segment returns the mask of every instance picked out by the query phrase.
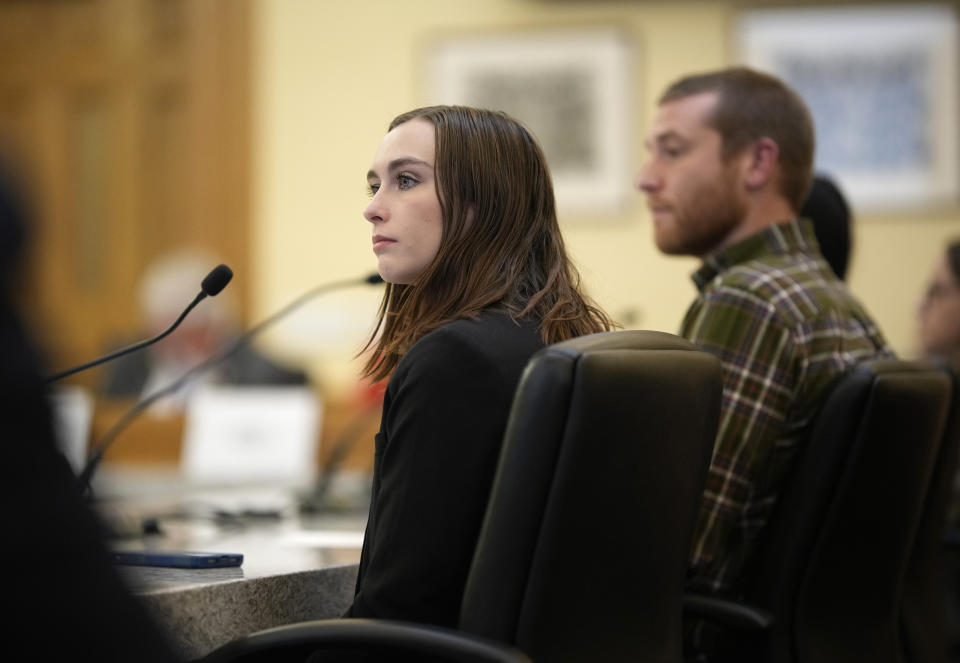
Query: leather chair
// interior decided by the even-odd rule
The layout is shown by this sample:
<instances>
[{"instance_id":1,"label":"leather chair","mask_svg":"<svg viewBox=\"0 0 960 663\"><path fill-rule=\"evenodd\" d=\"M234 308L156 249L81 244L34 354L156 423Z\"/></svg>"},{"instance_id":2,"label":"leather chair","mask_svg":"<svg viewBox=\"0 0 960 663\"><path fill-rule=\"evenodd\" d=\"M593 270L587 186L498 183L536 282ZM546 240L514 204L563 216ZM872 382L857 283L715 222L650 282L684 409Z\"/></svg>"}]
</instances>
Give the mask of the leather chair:
<instances>
[{"instance_id":1,"label":"leather chair","mask_svg":"<svg viewBox=\"0 0 960 663\"><path fill-rule=\"evenodd\" d=\"M956 372L945 366L942 368L951 376L953 397L950 416L941 442L916 537L906 573L901 613L901 633L906 663L942 663L946 658L948 646L946 619L946 593L949 581L947 574L945 555L949 553L944 541L944 531L951 502L955 497L954 483L960 452L960 381Z\"/></svg>"},{"instance_id":2,"label":"leather chair","mask_svg":"<svg viewBox=\"0 0 960 663\"><path fill-rule=\"evenodd\" d=\"M687 557L717 427L721 390L721 370L718 360L678 337L660 332L620 331L582 337L548 347L532 357L519 383L506 429L502 454L466 588L457 631L381 620L324 620L272 629L232 642L209 656L212 661L266 660L293 646L306 651L333 646L364 647L374 644L422 656L444 656L463 661L585 661L671 663L681 660L681 602Z\"/></svg>"},{"instance_id":3,"label":"leather chair","mask_svg":"<svg viewBox=\"0 0 960 663\"><path fill-rule=\"evenodd\" d=\"M724 624L738 647L715 659L766 663L903 662L905 634L916 637L924 630L915 628L912 613L929 604L928 598L905 601L907 583L927 576L921 566L941 540L946 496L939 494L947 483L942 477L932 482L935 471L952 475L956 458L955 447L956 423L949 425L954 398L954 377L942 367L924 361L874 360L852 368L830 392L814 424L789 483L785 486L755 558L743 602L693 595L685 598L686 615Z\"/></svg>"}]
</instances>

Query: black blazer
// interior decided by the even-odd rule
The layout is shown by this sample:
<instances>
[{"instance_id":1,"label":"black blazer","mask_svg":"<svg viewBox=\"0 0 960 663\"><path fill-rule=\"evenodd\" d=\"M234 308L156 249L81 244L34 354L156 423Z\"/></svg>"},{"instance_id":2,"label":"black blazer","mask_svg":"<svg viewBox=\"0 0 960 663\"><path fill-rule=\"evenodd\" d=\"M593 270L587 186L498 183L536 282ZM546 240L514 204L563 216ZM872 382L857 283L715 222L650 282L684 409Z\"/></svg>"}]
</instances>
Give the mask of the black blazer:
<instances>
[{"instance_id":1,"label":"black blazer","mask_svg":"<svg viewBox=\"0 0 960 663\"><path fill-rule=\"evenodd\" d=\"M530 356L544 346L535 322L514 322L505 312L487 311L474 320L459 320L425 335L403 357L392 376L386 391L380 430L376 438L372 499L360 564L355 600L345 616L398 619L449 626L456 625L466 578L482 522L516 385Z\"/></svg>"}]
</instances>

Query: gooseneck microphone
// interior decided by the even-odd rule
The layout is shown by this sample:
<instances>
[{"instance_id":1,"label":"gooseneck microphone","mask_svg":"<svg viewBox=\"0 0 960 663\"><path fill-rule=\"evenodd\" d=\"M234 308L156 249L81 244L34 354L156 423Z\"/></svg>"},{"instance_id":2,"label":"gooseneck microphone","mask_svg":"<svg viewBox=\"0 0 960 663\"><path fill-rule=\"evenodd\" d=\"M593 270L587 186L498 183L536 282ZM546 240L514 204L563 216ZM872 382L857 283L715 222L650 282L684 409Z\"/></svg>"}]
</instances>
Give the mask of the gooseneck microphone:
<instances>
[{"instance_id":1,"label":"gooseneck microphone","mask_svg":"<svg viewBox=\"0 0 960 663\"><path fill-rule=\"evenodd\" d=\"M106 450L123 430L144 411L157 401L179 389L195 376L218 365L242 349L258 334L308 301L320 295L345 288L361 285L375 285L384 282L378 274L374 273L361 278L337 281L315 287L252 327L223 349L188 370L171 383L151 393L133 405L103 436L94 446L86 464L78 478L78 483L81 493L86 494L89 490L92 477Z\"/></svg>"},{"instance_id":2,"label":"gooseneck microphone","mask_svg":"<svg viewBox=\"0 0 960 663\"><path fill-rule=\"evenodd\" d=\"M201 283L201 290L170 327L158 335L154 337L118 350L94 360L59 372L46 377L45 382L50 383L68 376L146 347L164 338L177 328L193 308L201 301L208 296L215 296L220 293L233 277L233 272L226 264L220 264L208 273Z\"/></svg>"}]
</instances>

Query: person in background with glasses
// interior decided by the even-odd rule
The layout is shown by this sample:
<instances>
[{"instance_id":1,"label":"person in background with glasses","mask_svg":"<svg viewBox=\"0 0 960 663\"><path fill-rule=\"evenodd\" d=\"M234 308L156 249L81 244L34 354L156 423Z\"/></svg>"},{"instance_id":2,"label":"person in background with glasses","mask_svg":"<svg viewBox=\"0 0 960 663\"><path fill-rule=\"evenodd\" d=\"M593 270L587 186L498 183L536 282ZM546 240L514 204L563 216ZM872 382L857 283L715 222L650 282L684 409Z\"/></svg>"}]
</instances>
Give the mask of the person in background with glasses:
<instances>
[{"instance_id":1,"label":"person in background with glasses","mask_svg":"<svg viewBox=\"0 0 960 663\"><path fill-rule=\"evenodd\" d=\"M917 313L919 330L918 334L920 349L925 356L938 358L946 361L960 371L960 237L950 243L935 264L929 285L919 306Z\"/></svg>"}]
</instances>

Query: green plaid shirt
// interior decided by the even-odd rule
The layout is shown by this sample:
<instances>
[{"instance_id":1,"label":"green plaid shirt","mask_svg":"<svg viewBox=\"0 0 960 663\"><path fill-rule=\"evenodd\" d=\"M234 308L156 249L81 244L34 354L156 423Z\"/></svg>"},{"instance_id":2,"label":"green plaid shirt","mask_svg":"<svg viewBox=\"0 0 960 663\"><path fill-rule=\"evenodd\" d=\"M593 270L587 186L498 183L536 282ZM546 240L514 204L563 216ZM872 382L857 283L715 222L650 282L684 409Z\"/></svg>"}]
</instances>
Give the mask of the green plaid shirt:
<instances>
[{"instance_id":1,"label":"green plaid shirt","mask_svg":"<svg viewBox=\"0 0 960 663\"><path fill-rule=\"evenodd\" d=\"M771 227L707 259L693 277L700 293L686 314L680 334L721 359L724 379L721 419L692 549L688 583L691 588L709 592L733 590L758 536L767 521L783 481L789 471L807 427L833 381L851 365L875 356L892 356L880 330L822 258L809 221L792 221Z\"/></svg>"}]
</instances>

